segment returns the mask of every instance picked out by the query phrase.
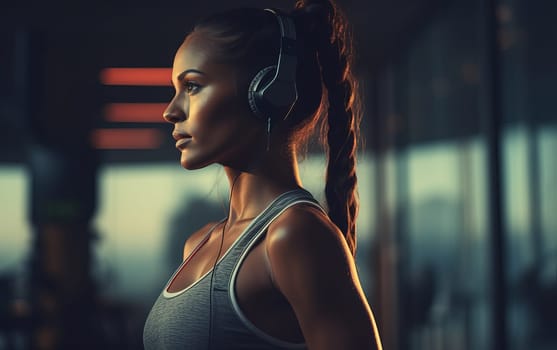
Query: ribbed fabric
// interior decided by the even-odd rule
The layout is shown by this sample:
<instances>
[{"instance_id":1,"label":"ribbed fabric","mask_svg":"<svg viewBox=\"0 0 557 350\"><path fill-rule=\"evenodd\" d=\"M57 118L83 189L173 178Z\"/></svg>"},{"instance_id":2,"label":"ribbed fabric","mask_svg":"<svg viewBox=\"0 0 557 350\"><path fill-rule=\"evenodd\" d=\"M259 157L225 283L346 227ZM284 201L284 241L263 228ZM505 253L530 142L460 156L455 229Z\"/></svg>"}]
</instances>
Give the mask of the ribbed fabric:
<instances>
[{"instance_id":1,"label":"ribbed fabric","mask_svg":"<svg viewBox=\"0 0 557 350\"><path fill-rule=\"evenodd\" d=\"M306 349L305 344L296 344L279 340L261 331L245 317L237 304L234 287L237 273L242 262L252 247L263 238L270 223L289 207L301 203L307 203L322 209L310 193L304 190L293 190L285 193L276 198L267 208L256 217L219 260L214 269L212 300L212 318L209 297L211 270L186 289L173 293L166 291L169 285L182 266L178 268L159 296L146 320L143 337L144 345L146 350L179 349L204 350L251 350Z\"/></svg>"}]
</instances>

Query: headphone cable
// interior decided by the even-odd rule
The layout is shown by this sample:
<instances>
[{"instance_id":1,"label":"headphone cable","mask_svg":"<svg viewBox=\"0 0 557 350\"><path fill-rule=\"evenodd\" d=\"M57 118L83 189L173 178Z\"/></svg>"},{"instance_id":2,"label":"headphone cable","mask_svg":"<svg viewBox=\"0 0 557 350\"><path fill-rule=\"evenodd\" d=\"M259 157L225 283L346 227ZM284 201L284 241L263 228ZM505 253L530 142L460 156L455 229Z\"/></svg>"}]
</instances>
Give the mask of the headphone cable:
<instances>
[{"instance_id":1,"label":"headphone cable","mask_svg":"<svg viewBox=\"0 0 557 350\"><path fill-rule=\"evenodd\" d=\"M221 233L221 238L218 251L211 271L210 285L209 292L209 323L208 346L208 350L210 350L212 346L213 320L213 308L212 297L213 283L216 266L219 260L220 255L222 251L224 240L225 229L227 224L230 217L231 203L233 191L236 183L240 175L240 173L234 177L232 184L229 196L228 209L228 213L223 223L223 227Z\"/></svg>"}]
</instances>

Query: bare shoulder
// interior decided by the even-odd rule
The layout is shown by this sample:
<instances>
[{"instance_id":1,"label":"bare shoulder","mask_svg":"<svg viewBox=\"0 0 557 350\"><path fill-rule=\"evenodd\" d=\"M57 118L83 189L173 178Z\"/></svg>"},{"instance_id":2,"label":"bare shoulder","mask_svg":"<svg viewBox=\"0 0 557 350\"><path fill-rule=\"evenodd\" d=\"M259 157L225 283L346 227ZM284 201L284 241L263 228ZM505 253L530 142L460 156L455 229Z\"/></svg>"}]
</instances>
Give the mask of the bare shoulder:
<instances>
[{"instance_id":1,"label":"bare shoulder","mask_svg":"<svg viewBox=\"0 0 557 350\"><path fill-rule=\"evenodd\" d=\"M183 259L186 259L203 239L206 235L214 226L218 224L218 222L210 222L205 225L190 235L187 239L184 245L183 254Z\"/></svg>"},{"instance_id":2,"label":"bare shoulder","mask_svg":"<svg viewBox=\"0 0 557 350\"><path fill-rule=\"evenodd\" d=\"M268 261L269 274L277 289L287 296L318 289L326 284L340 285L341 279L346 283L352 283L357 277L355 262L342 233L326 214L314 206L308 205L298 205L288 209L270 225L267 235L265 247ZM350 275L350 280L345 279Z\"/></svg>"},{"instance_id":3,"label":"bare shoulder","mask_svg":"<svg viewBox=\"0 0 557 350\"><path fill-rule=\"evenodd\" d=\"M320 255L325 255L329 258L335 256L340 259L351 259L351 254L342 233L321 210L312 205L305 204L294 206L288 209L270 225L267 236L267 249L269 253L280 259L284 253L291 257L296 252L303 255L297 258L304 259L321 259Z\"/></svg>"},{"instance_id":4,"label":"bare shoulder","mask_svg":"<svg viewBox=\"0 0 557 350\"><path fill-rule=\"evenodd\" d=\"M381 344L371 310L360 283L354 259L342 233L322 211L308 205L297 205L284 212L269 228L266 240L266 249L269 273L274 286L288 300L294 311L309 349L381 349Z\"/></svg>"}]
</instances>

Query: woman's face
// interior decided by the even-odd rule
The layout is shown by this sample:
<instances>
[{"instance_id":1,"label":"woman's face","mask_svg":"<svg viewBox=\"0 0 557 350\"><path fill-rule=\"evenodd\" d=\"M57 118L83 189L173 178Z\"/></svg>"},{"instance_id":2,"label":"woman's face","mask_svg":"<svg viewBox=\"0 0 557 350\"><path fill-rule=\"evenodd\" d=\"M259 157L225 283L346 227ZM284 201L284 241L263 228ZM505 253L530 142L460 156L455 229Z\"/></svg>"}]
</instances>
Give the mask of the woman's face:
<instances>
[{"instance_id":1,"label":"woman's face","mask_svg":"<svg viewBox=\"0 0 557 350\"><path fill-rule=\"evenodd\" d=\"M254 154L254 150L264 148L264 128L251 113L247 99L247 92L239 77L239 71L230 65L218 63L215 57L215 43L207 39L203 33L191 33L175 55L172 72L172 82L175 88L175 95L164 113L164 118L174 125L173 136L176 140L176 146L181 153L181 165L187 169L198 169L214 163L235 167L243 167Z\"/></svg>"}]
</instances>

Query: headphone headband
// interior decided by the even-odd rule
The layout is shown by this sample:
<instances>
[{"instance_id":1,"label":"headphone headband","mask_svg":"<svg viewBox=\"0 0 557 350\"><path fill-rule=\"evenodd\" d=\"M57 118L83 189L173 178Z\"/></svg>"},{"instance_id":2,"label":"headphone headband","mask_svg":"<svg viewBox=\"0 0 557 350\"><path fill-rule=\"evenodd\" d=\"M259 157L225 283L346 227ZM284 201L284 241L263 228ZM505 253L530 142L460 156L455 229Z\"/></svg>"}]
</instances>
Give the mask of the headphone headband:
<instances>
[{"instance_id":1,"label":"headphone headband","mask_svg":"<svg viewBox=\"0 0 557 350\"><path fill-rule=\"evenodd\" d=\"M272 9L266 9L264 10L274 14L278 21L281 34L280 51L277 66L277 70L273 81L277 80L289 82L295 82L297 61L296 42L296 32L294 23L291 17L283 15L276 10Z\"/></svg>"},{"instance_id":2,"label":"headphone headband","mask_svg":"<svg viewBox=\"0 0 557 350\"><path fill-rule=\"evenodd\" d=\"M249 99L250 105L255 115L262 119L267 119L275 116L279 112L284 113L282 117L284 119L288 116L298 97L296 86L296 68L297 64L296 41L296 34L295 25L291 17L284 15L273 9L265 9L265 11L271 12L277 19L280 30L280 49L276 66L270 66L263 69L255 76L250 85L249 92Z\"/></svg>"}]
</instances>

